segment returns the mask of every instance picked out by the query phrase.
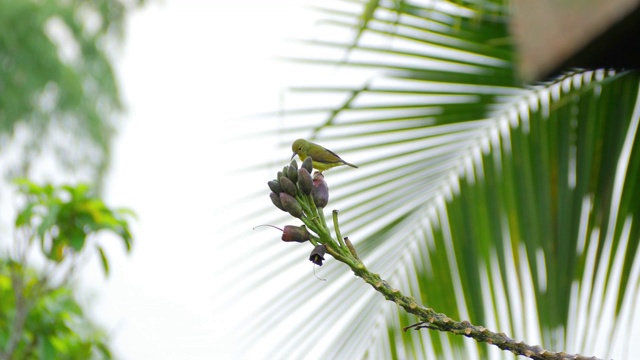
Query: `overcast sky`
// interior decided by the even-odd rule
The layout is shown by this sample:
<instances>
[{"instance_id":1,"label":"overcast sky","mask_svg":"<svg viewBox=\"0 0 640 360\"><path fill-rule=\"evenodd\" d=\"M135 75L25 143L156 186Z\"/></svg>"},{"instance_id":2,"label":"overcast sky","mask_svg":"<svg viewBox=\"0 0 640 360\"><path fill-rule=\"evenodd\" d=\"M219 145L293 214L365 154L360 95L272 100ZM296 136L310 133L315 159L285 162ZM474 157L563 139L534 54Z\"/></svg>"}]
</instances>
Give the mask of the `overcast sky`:
<instances>
[{"instance_id":1,"label":"overcast sky","mask_svg":"<svg viewBox=\"0 0 640 360\"><path fill-rule=\"evenodd\" d=\"M115 144L113 165L107 180L108 205L130 207L140 216L134 225L135 245L131 256L125 256L120 242L104 240L112 265L112 275L105 281L97 264L90 264L82 284L95 316L109 329L117 355L124 359L206 359L239 356L233 324L238 322L238 313L220 298L224 282L238 274L230 274L226 265L237 251L228 243L231 238L243 213L251 210L251 202L236 206L228 205L265 185L267 176L250 178L230 171L253 163L281 158L285 164L290 153L278 153L277 140L266 136L248 141L242 134L277 129L277 120L237 120L239 115L279 109L281 87L293 79L288 65L272 60L283 48L282 38L302 35L313 28L309 10L300 8L301 1L166 1L151 2L129 18L125 46L115 60L128 111ZM255 235L247 224L247 236L242 239L245 245ZM266 238L278 241L278 233ZM243 294L237 294L239 305Z\"/></svg>"}]
</instances>

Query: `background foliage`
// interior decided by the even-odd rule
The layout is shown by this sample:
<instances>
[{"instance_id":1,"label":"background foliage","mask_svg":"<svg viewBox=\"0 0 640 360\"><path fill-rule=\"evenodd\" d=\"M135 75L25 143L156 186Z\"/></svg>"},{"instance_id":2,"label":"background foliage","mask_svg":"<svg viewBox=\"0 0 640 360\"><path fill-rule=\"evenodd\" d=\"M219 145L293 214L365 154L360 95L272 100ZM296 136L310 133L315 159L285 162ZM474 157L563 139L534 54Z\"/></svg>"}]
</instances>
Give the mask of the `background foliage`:
<instances>
[{"instance_id":1,"label":"background foliage","mask_svg":"<svg viewBox=\"0 0 640 360\"><path fill-rule=\"evenodd\" d=\"M76 172L86 180L100 181L109 162L110 144L117 124L116 116L123 108L109 53L122 38L124 21L128 8L144 4L143 0L127 2L119 0L100 0L88 2L79 0L63 1L4 0L0 4L0 154L5 157L11 148L12 161L4 161L6 168L2 172L14 176L32 176L43 172L31 168L34 161L52 161L63 170Z\"/></svg>"},{"instance_id":2,"label":"background foliage","mask_svg":"<svg viewBox=\"0 0 640 360\"><path fill-rule=\"evenodd\" d=\"M81 308L74 298L70 281L78 268L89 244L95 245L101 256L104 272L108 274L109 269L107 256L95 239L95 235L106 230L113 233L123 241L126 250L130 252L132 239L127 218L131 215L130 211L119 209L110 209L84 185L55 187L51 185L40 186L22 179L19 183L24 203L15 220L13 256L0 262L0 347L0 359L65 359L110 358L111 354L108 348L105 335L85 317ZM32 269L33 255L37 248L45 258L42 271Z\"/></svg>"},{"instance_id":3,"label":"background foliage","mask_svg":"<svg viewBox=\"0 0 640 360\"><path fill-rule=\"evenodd\" d=\"M0 200L15 199L25 206L16 217L12 231L0 233L0 359L78 359L111 357L106 335L87 318L75 297L70 280L78 267L87 243L97 246L106 273L109 269L107 255L91 236L102 230L110 230L123 240L128 252L132 241L125 214L110 210L93 192L100 191L103 176L110 160L110 147L117 124L116 117L123 107L110 56L122 37L125 17L131 8L142 5L144 1L97 0L89 2L77 0L64 1L2 0L0 4L0 170L3 185L0 189ZM25 179L20 184L24 193L14 197L16 186L7 184L18 176L35 179L89 181L95 186L84 185L56 187L52 185L40 186ZM8 222L12 212L0 201L2 224Z\"/></svg>"},{"instance_id":4,"label":"background foliage","mask_svg":"<svg viewBox=\"0 0 640 360\"><path fill-rule=\"evenodd\" d=\"M86 317L81 307L74 298L72 289L66 286L51 288L42 288L43 277L32 269L25 269L20 263L0 259L0 349L0 359L70 359L111 358L111 353L107 343L108 337ZM21 329L14 328L14 319L18 314L17 309L21 309L21 302L30 304ZM13 349L6 348L16 329L20 335ZM16 276L24 276L20 283L22 288L16 290Z\"/></svg>"}]
</instances>

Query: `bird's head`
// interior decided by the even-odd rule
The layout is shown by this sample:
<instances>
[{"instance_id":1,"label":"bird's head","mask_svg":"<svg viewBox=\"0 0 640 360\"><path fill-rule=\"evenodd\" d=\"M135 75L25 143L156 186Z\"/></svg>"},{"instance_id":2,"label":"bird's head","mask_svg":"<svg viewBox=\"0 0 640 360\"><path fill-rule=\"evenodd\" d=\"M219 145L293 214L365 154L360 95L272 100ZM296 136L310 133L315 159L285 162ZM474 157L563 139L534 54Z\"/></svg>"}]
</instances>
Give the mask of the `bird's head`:
<instances>
[{"instance_id":1,"label":"bird's head","mask_svg":"<svg viewBox=\"0 0 640 360\"><path fill-rule=\"evenodd\" d=\"M301 160L304 160L304 157L306 157L306 152L305 150L308 143L305 139L298 139L294 141L292 145L292 149L293 153L291 159L293 159L296 155L300 156Z\"/></svg>"}]
</instances>

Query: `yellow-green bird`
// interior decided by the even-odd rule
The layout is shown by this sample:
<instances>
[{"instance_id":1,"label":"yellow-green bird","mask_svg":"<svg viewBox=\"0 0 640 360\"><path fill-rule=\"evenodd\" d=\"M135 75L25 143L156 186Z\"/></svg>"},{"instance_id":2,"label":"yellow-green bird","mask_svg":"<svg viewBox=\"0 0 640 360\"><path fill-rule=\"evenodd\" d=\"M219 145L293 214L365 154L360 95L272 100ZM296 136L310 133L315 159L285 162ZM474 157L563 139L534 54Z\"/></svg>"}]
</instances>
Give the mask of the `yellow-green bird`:
<instances>
[{"instance_id":1,"label":"yellow-green bird","mask_svg":"<svg viewBox=\"0 0 640 360\"><path fill-rule=\"evenodd\" d=\"M333 152L317 144L308 141L304 139L298 139L293 142L292 147L293 152L292 159L297 155L299 156L300 160L304 161L309 155L313 161L313 167L321 172L336 166L347 165L355 168L359 168L356 165L346 162Z\"/></svg>"}]
</instances>

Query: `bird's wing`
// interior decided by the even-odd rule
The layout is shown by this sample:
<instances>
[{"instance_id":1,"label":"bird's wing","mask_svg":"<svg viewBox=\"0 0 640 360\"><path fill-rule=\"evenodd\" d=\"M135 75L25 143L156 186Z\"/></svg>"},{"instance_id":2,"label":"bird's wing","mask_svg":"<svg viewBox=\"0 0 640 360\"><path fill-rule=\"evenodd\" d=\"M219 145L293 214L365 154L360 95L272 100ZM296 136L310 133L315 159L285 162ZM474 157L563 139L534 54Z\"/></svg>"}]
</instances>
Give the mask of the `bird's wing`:
<instances>
[{"instance_id":1,"label":"bird's wing","mask_svg":"<svg viewBox=\"0 0 640 360\"><path fill-rule=\"evenodd\" d=\"M345 162L339 156L330 150L326 148L327 152L325 153L324 153L317 159L314 158L314 160L324 163L340 163Z\"/></svg>"}]
</instances>

